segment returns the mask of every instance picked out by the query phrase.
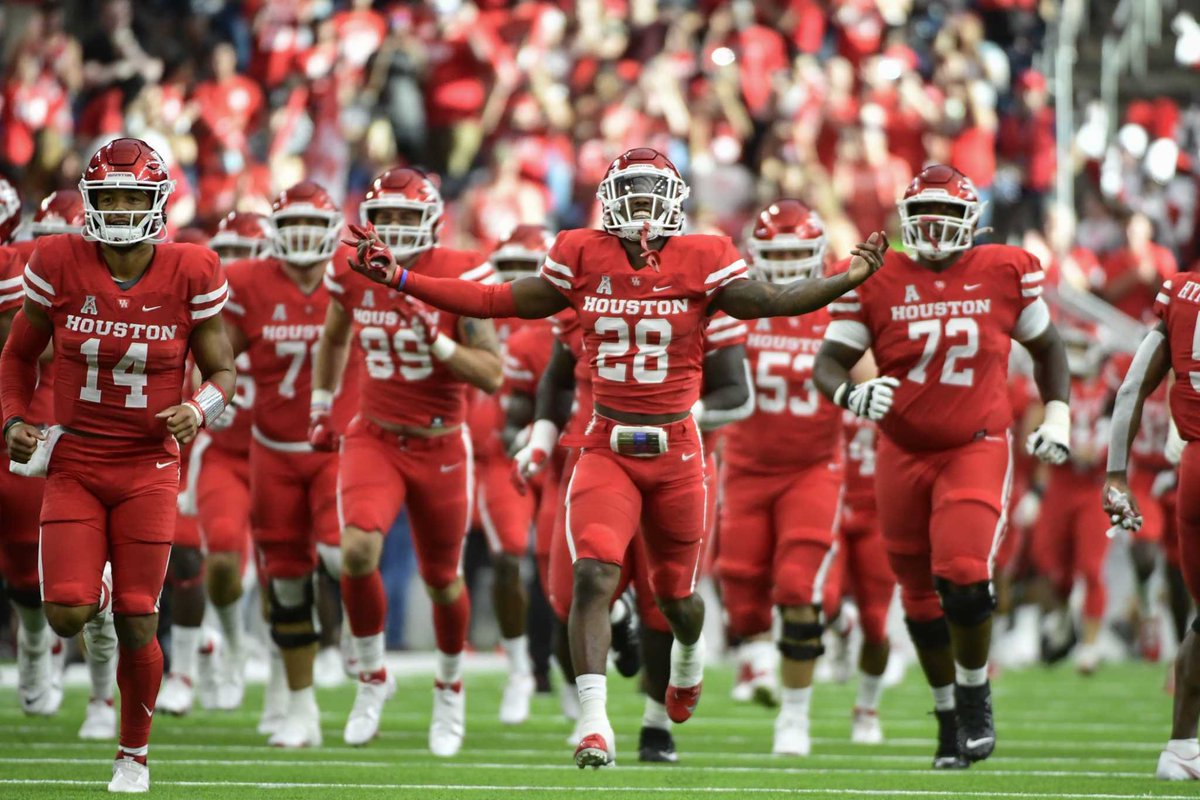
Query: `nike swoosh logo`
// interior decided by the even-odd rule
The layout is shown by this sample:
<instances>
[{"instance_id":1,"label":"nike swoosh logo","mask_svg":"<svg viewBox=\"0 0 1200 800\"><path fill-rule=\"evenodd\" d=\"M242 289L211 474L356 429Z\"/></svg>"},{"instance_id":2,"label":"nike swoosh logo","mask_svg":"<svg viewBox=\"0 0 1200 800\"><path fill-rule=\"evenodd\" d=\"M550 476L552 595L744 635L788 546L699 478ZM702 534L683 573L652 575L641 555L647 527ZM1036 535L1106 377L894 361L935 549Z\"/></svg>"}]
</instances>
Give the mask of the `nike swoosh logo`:
<instances>
[{"instance_id":1,"label":"nike swoosh logo","mask_svg":"<svg viewBox=\"0 0 1200 800\"><path fill-rule=\"evenodd\" d=\"M153 710L148 707L143 703L141 703L142 708L143 708L149 717L153 717Z\"/></svg>"},{"instance_id":2,"label":"nike swoosh logo","mask_svg":"<svg viewBox=\"0 0 1200 800\"><path fill-rule=\"evenodd\" d=\"M441 465L439 470L443 473L447 473L455 470L461 466L463 462L458 462L451 465Z\"/></svg>"},{"instance_id":3,"label":"nike swoosh logo","mask_svg":"<svg viewBox=\"0 0 1200 800\"><path fill-rule=\"evenodd\" d=\"M980 283L978 284L964 285L964 289L968 291L972 291L981 287L983 285Z\"/></svg>"},{"instance_id":4,"label":"nike swoosh logo","mask_svg":"<svg viewBox=\"0 0 1200 800\"><path fill-rule=\"evenodd\" d=\"M688 461L695 457L698 454L695 452L688 454L682 454L682 461Z\"/></svg>"},{"instance_id":5,"label":"nike swoosh logo","mask_svg":"<svg viewBox=\"0 0 1200 800\"><path fill-rule=\"evenodd\" d=\"M666 286L658 286L652 287L652 292L658 292L670 289L672 288L671 284Z\"/></svg>"},{"instance_id":6,"label":"nike swoosh logo","mask_svg":"<svg viewBox=\"0 0 1200 800\"><path fill-rule=\"evenodd\" d=\"M163 306L160 305L154 306L142 306L142 312L148 312L159 309Z\"/></svg>"},{"instance_id":7,"label":"nike swoosh logo","mask_svg":"<svg viewBox=\"0 0 1200 800\"><path fill-rule=\"evenodd\" d=\"M967 739L964 746L968 749L972 749L978 746L994 742L994 737L983 737L979 739Z\"/></svg>"},{"instance_id":8,"label":"nike swoosh logo","mask_svg":"<svg viewBox=\"0 0 1200 800\"><path fill-rule=\"evenodd\" d=\"M163 469L175 465L176 462L172 461L166 462L156 462L156 468Z\"/></svg>"}]
</instances>

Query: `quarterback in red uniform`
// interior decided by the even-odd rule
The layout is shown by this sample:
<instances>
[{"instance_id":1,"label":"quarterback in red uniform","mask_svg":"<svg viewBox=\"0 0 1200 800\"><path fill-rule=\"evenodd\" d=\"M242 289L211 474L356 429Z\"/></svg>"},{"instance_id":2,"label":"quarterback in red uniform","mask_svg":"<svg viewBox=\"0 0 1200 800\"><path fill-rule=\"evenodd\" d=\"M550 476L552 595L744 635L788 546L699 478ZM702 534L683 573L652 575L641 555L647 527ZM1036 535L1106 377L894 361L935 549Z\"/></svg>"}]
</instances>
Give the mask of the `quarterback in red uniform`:
<instances>
[{"instance_id":1,"label":"quarterback in red uniform","mask_svg":"<svg viewBox=\"0 0 1200 800\"><path fill-rule=\"evenodd\" d=\"M1180 273L1164 281L1153 308L1161 322L1144 338L1118 392L1114 408L1103 507L1113 523L1135 531L1142 525L1141 510L1127 478L1129 457L1140 426L1144 404L1170 372L1175 379L1170 389L1171 415L1185 444L1180 462L1177 516L1181 565L1184 578L1194 600L1200 599L1200 445L1195 444L1200 437L1200 364L1195 345L1200 329L1200 272ZM1169 741L1158 759L1157 778L1167 780L1200 780L1200 744L1197 739L1197 726L1200 715L1200 621L1193 619L1191 628L1181 644L1175 661L1175 690L1172 729Z\"/></svg>"},{"instance_id":2,"label":"quarterback in red uniform","mask_svg":"<svg viewBox=\"0 0 1200 800\"><path fill-rule=\"evenodd\" d=\"M302 182L282 192L272 205L273 248L271 257L238 261L227 266L231 296L225 314L235 352L248 354L255 387L249 459L251 492L252 537L267 581L272 641L281 650L289 691L284 709L278 707L279 694L268 692L258 731L270 734L269 744L282 747L319 746L322 740L313 682L313 667L319 635L315 612L314 574L320 561L333 576L340 574L339 530L336 499L337 452L315 450L304 435L308 420L307 404L322 324L331 298L323 283L323 271L336 250L343 217L325 190L313 182ZM337 398L331 397L332 414L339 423L349 422L357 402L357 381L348 378Z\"/></svg>"},{"instance_id":3,"label":"quarterback in red uniform","mask_svg":"<svg viewBox=\"0 0 1200 800\"><path fill-rule=\"evenodd\" d=\"M139 139L116 139L94 154L79 185L85 202L85 234L42 237L24 270L26 303L15 319L0 365L5 438L13 461L48 470L41 519L42 593L47 619L58 634L71 637L111 606L120 648L117 679L121 690L120 743L109 791L148 791L147 743L164 661L156 636L157 608L175 525L180 445L192 441L199 429L221 414L234 387L233 354L219 315L229 292L215 254L201 247L157 243L164 233L166 201L173 187L159 155ZM56 427L48 433L25 421L37 379L37 360L53 337L56 372L54 391ZM190 351L205 381L190 399L181 400L185 361ZM101 582L106 560L112 565L111 590Z\"/></svg>"},{"instance_id":4,"label":"quarterback in red uniform","mask_svg":"<svg viewBox=\"0 0 1200 800\"><path fill-rule=\"evenodd\" d=\"M815 659L823 653L821 611L823 590L834 560L833 542L843 478L841 451L841 409L820 395L812 381L812 367L830 318L828 311L821 309L801 317L763 318L753 324L745 346L755 385L755 413L726 430L720 477L720 542L716 564L731 634L743 641L742 650L754 653L772 641L772 605L779 607L781 622L778 650L782 655L782 704L775 725L773 753L805 756L810 753L809 708ZM779 199L765 207L754 220L747 242L755 276L779 285L823 276L826 245L820 217L797 200Z\"/></svg>"},{"instance_id":5,"label":"quarterback in red uniform","mask_svg":"<svg viewBox=\"0 0 1200 800\"><path fill-rule=\"evenodd\" d=\"M1038 388L1046 405L1045 422L1030 436L1029 449L1044 460L1060 463L1067 458L1069 437L1068 378L1065 355L1042 295L1043 270L1031 255L1015 247L973 244L982 205L969 178L950 166L933 165L920 172L899 202L903 239L911 255L891 253L882 278L836 302L815 371L818 388L837 403L880 424L876 478L878 511L891 565L900 585L909 629L934 695L940 733L934 768L958 768L991 755L995 743L987 665L994 600L991 588L993 557L1004 529L1012 462L1008 429L1012 418L1007 391L1008 359L1013 338L1025 345L1035 360ZM873 352L881 376L855 385L848 372L869 347Z\"/></svg>"},{"instance_id":6,"label":"quarterback in red uniform","mask_svg":"<svg viewBox=\"0 0 1200 800\"><path fill-rule=\"evenodd\" d=\"M881 264L886 245L877 234L857 248L849 271L833 278L797 281L785 287L747 279L745 263L726 236L681 235L688 187L669 159L651 148L636 148L615 159L597 190L604 230L571 230L560 233L538 276L494 286L430 276L398 267L371 233L363 230L354 267L380 282L438 308L474 318L546 317L571 307L579 316L593 375L595 410L569 490L568 531L573 550L575 579L570 625L572 659L577 670L584 734L574 757L579 766L600 766L613 760L616 745L606 711L606 663L609 647L609 601L619 581L625 553L640 524L654 593L675 634L666 704L670 717L679 723L690 717L699 698L703 671L703 603L694 590L705 528L704 457L691 410L700 393L704 322L718 310L737 318L798 315L823 307L869 277Z\"/></svg>"},{"instance_id":7,"label":"quarterback in red uniform","mask_svg":"<svg viewBox=\"0 0 1200 800\"><path fill-rule=\"evenodd\" d=\"M460 749L465 727L465 696L462 680L462 658L469 618L469 602L459 567L474 495L474 473L469 435L464 423L467 391L471 386L494 393L503 381L499 349L492 323L449 314L390 291L352 270L344 258L333 259L324 282L332 298L324 325L312 389L310 441L318 449L337 447L340 432L345 431L338 481L338 505L342 528L342 594L359 668L356 699L344 729L346 744L364 745L377 735L383 704L396 688L384 665L385 590L379 566L384 536L403 507L407 507L419 571L431 598L438 653L429 745L434 755L453 756ZM360 207L363 225L375 225L389 256L429 279L495 283L494 270L481 254L437 246L444 206L434 179L418 170L394 167L375 179ZM351 351L364 362L366 383L358 416L349 427L330 417L330 400Z\"/></svg>"}]
</instances>

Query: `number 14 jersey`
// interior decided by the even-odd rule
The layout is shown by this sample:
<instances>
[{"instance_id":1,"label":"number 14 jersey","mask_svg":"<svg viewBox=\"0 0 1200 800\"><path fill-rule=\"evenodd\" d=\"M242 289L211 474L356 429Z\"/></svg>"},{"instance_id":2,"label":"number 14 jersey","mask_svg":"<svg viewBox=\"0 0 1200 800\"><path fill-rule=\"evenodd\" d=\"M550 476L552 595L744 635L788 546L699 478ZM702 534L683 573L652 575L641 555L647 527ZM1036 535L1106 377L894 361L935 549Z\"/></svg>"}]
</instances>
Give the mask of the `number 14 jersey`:
<instances>
[{"instance_id":1,"label":"number 14 jersey","mask_svg":"<svg viewBox=\"0 0 1200 800\"><path fill-rule=\"evenodd\" d=\"M900 380L892 410L880 423L881 430L900 447L914 451L951 449L987 435L1003 436L1013 417L1006 386L1012 338L1028 339L1045 329L1049 312L1041 299L1044 273L1037 259L1022 249L1004 245L979 245L969 250L942 273L927 269L905 254L889 251L880 272L829 307L834 319L825 338L873 350L880 374Z\"/></svg>"}]
</instances>

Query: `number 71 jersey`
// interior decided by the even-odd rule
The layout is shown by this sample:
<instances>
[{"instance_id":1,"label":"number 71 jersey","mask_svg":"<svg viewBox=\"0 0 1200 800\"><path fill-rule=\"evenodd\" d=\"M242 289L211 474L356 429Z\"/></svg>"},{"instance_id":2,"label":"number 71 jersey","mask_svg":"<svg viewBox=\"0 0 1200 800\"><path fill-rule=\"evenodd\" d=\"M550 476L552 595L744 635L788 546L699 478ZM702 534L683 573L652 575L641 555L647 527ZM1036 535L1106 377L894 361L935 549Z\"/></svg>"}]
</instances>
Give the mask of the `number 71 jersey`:
<instances>
[{"instance_id":1,"label":"number 71 jersey","mask_svg":"<svg viewBox=\"0 0 1200 800\"><path fill-rule=\"evenodd\" d=\"M888 251L883 268L874 277L829 306L834 319L825 338L873 351L881 375L900 380L892 409L879 425L884 434L904 449L919 451L953 448L985 436L1004 436L1013 418L1006 385L1012 338L1028 338L1046 328L1049 313L1041 298L1044 274L1039 262L1023 249L1002 245L979 245L963 253L955 263L940 273L929 270L902 253Z\"/></svg>"}]
</instances>

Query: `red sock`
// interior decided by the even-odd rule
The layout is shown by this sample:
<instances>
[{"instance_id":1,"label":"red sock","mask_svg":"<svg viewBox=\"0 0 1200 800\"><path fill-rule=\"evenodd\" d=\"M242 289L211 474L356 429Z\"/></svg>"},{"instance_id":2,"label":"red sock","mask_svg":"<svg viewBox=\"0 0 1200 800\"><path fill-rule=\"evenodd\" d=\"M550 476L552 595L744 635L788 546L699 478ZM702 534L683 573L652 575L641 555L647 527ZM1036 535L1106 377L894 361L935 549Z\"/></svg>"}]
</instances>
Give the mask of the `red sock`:
<instances>
[{"instance_id":1,"label":"red sock","mask_svg":"<svg viewBox=\"0 0 1200 800\"><path fill-rule=\"evenodd\" d=\"M377 569L366 575L352 576L343 573L340 579L342 598L352 633L357 637L372 636L383 632L385 626L386 606L386 598L384 586L380 572Z\"/></svg>"},{"instance_id":2,"label":"red sock","mask_svg":"<svg viewBox=\"0 0 1200 800\"><path fill-rule=\"evenodd\" d=\"M136 650L120 647L117 671L117 681L121 696L120 747L126 751L137 751L147 746L152 722L152 716L163 675L163 655L158 641L155 637L150 643Z\"/></svg>"},{"instance_id":3,"label":"red sock","mask_svg":"<svg viewBox=\"0 0 1200 800\"><path fill-rule=\"evenodd\" d=\"M432 612L437 649L443 653L452 654L460 653L464 649L470 614L469 600L465 586L457 599L448 604L433 604Z\"/></svg>"}]
</instances>

